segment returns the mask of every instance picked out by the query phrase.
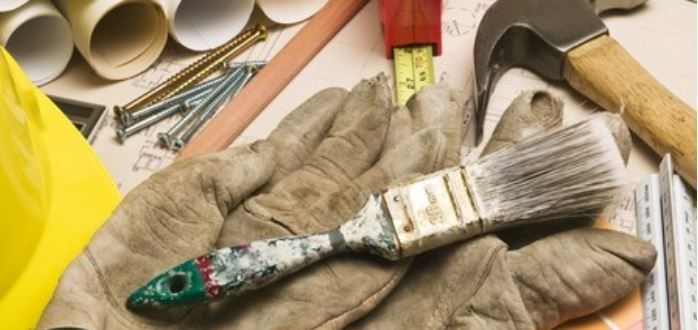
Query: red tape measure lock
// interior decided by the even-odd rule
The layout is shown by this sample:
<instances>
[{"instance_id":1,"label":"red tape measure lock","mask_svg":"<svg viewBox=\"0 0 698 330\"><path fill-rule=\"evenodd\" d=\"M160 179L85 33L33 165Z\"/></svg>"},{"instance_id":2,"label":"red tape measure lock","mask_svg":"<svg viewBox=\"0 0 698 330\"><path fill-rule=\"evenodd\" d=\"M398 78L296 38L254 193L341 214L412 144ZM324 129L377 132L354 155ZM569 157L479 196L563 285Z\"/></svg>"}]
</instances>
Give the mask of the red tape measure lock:
<instances>
[{"instance_id":1,"label":"red tape measure lock","mask_svg":"<svg viewBox=\"0 0 698 330\"><path fill-rule=\"evenodd\" d=\"M392 50L396 47L403 47L413 45L433 45L433 56L439 56L442 52L441 25L442 0L379 0L381 21L384 35L385 51L386 57L390 59L393 57Z\"/></svg>"}]
</instances>

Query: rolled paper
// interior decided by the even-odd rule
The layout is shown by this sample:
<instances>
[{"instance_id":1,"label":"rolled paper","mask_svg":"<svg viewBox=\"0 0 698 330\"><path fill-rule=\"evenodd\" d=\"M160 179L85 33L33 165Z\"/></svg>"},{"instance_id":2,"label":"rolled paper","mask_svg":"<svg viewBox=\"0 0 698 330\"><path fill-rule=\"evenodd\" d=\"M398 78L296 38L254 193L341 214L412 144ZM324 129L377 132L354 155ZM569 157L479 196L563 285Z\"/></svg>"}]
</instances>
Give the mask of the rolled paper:
<instances>
[{"instance_id":1,"label":"rolled paper","mask_svg":"<svg viewBox=\"0 0 698 330\"><path fill-rule=\"evenodd\" d=\"M299 22L308 19L320 10L329 0L257 0L257 3L268 18L275 22L283 24L290 24Z\"/></svg>"},{"instance_id":2,"label":"rolled paper","mask_svg":"<svg viewBox=\"0 0 698 330\"><path fill-rule=\"evenodd\" d=\"M173 39L186 48L196 51L210 50L223 44L241 32L249 21L254 7L254 0L155 0L160 2L164 8L169 25L169 32Z\"/></svg>"},{"instance_id":3,"label":"rolled paper","mask_svg":"<svg viewBox=\"0 0 698 330\"><path fill-rule=\"evenodd\" d=\"M28 2L28 0L4 0L0 1L0 13L3 12L8 12L16 9Z\"/></svg>"},{"instance_id":4,"label":"rolled paper","mask_svg":"<svg viewBox=\"0 0 698 330\"><path fill-rule=\"evenodd\" d=\"M99 76L112 80L126 79L142 72L155 62L164 48L167 40L167 24L165 15L160 3L149 0L55 0L55 4L71 24L75 45L88 63Z\"/></svg>"},{"instance_id":5,"label":"rolled paper","mask_svg":"<svg viewBox=\"0 0 698 330\"><path fill-rule=\"evenodd\" d=\"M73 50L73 41L69 24L52 3L47 0L35 0L13 11L0 13L0 43L6 47L34 84L41 85L45 84L56 78L63 72L70 60Z\"/></svg>"}]
</instances>

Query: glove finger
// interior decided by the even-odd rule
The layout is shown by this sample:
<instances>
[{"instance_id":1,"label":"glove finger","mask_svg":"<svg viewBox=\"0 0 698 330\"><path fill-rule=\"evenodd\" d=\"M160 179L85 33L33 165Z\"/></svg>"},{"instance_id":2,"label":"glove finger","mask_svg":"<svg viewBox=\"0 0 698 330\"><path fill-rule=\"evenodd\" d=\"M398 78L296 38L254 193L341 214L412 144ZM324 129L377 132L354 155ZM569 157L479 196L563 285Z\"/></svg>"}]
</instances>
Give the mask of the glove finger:
<instances>
[{"instance_id":1,"label":"glove finger","mask_svg":"<svg viewBox=\"0 0 698 330\"><path fill-rule=\"evenodd\" d=\"M272 199L269 193L246 201L224 224L216 247L229 246L255 240L294 234L315 232L333 227L347 221L366 201L370 194L386 186L393 180L411 176L417 173L428 173L441 166L445 156L446 138L436 130L430 129L416 134L396 148L353 182L345 185L333 193L329 193L316 201L311 207L298 208L286 199ZM299 221L288 221L296 218Z\"/></svg>"},{"instance_id":2,"label":"glove finger","mask_svg":"<svg viewBox=\"0 0 698 330\"><path fill-rule=\"evenodd\" d=\"M394 115L398 121L395 125L391 125L384 153L397 145L410 135L426 128L434 128L441 132L447 139L447 150L444 166L448 167L458 165L460 158L460 147L462 140L463 102L460 95L443 83L440 83L424 87L409 100L406 106L398 109ZM409 120L405 119L406 115L409 115Z\"/></svg>"},{"instance_id":3,"label":"glove finger","mask_svg":"<svg viewBox=\"0 0 698 330\"><path fill-rule=\"evenodd\" d=\"M632 149L632 140L629 129L620 115L618 114L607 112L598 115L602 118L614 137L614 140L623 160L627 164L629 160L629 156Z\"/></svg>"},{"instance_id":4,"label":"glove finger","mask_svg":"<svg viewBox=\"0 0 698 330\"><path fill-rule=\"evenodd\" d=\"M93 293L103 290L95 280L90 277L96 276L92 270L87 258L81 255L71 263L63 274L51 300L44 310L38 325L37 329L46 329L61 328L71 326L79 326L86 329L97 329L102 328L108 315L108 311L105 305L104 298Z\"/></svg>"},{"instance_id":5,"label":"glove finger","mask_svg":"<svg viewBox=\"0 0 698 330\"><path fill-rule=\"evenodd\" d=\"M383 152L383 154L401 142L407 139L413 134L412 119L410 111L406 106L400 106L394 108L391 115L390 123Z\"/></svg>"},{"instance_id":6,"label":"glove finger","mask_svg":"<svg viewBox=\"0 0 698 330\"><path fill-rule=\"evenodd\" d=\"M216 153L184 160L173 164L164 170L152 176L144 185L150 190L175 201L184 203L179 206L181 213L186 215L186 206L199 196L216 205L219 212L218 218L225 216L250 194L268 181L274 172L277 162L274 146L266 141L258 141L253 144L229 149Z\"/></svg>"},{"instance_id":7,"label":"glove finger","mask_svg":"<svg viewBox=\"0 0 698 330\"><path fill-rule=\"evenodd\" d=\"M567 320L584 315L599 309L627 295L641 283L654 266L656 251L651 244L635 237L618 232L591 228L580 228L559 233L537 241L518 250L507 252L507 259L511 273L516 282L524 304L537 328L550 328Z\"/></svg>"},{"instance_id":8,"label":"glove finger","mask_svg":"<svg viewBox=\"0 0 698 330\"><path fill-rule=\"evenodd\" d=\"M453 329L457 328L476 329L506 328L506 322L497 323L490 321L502 315L508 317L526 314L521 309L511 308L509 304L502 304L501 300L515 301L514 290L506 290L512 286L506 279L508 274L504 260L507 246L492 234L475 239L458 243L427 252L414 258L412 265L402 281L381 304L363 318L350 325L349 329ZM470 298L477 295L492 300L499 300L499 303L483 305L470 304Z\"/></svg>"},{"instance_id":9,"label":"glove finger","mask_svg":"<svg viewBox=\"0 0 698 330\"><path fill-rule=\"evenodd\" d=\"M516 97L502 115L494 130L490 139L480 155L483 156L491 153L508 146L516 144L532 136L561 126L563 118L563 102L551 95L549 92L541 90L530 90L522 93Z\"/></svg>"},{"instance_id":10,"label":"glove finger","mask_svg":"<svg viewBox=\"0 0 698 330\"><path fill-rule=\"evenodd\" d=\"M148 252L140 256L158 258L169 255L168 251L190 251L194 249L209 249L216 238L225 216L236 206L251 193L263 185L273 172L275 162L274 147L263 141L254 144L230 149L217 153L189 159L175 163L164 170L155 174L126 196L111 218L100 231L108 231L110 237L126 244L136 246ZM94 244L101 244L94 238Z\"/></svg>"},{"instance_id":11,"label":"glove finger","mask_svg":"<svg viewBox=\"0 0 698 330\"><path fill-rule=\"evenodd\" d=\"M370 169L364 173L353 182L344 186L336 192L318 200L309 211L308 221L296 224L294 228L300 232L305 232L314 228L330 228L346 221L362 207L370 194L384 188L397 179L432 172L442 168L448 148L445 136L435 129L425 129L411 137L390 151Z\"/></svg>"},{"instance_id":12,"label":"glove finger","mask_svg":"<svg viewBox=\"0 0 698 330\"><path fill-rule=\"evenodd\" d=\"M354 125L364 114L366 108L373 107L378 107L386 109L390 109L392 100L391 92L388 84L387 77L381 73L370 79L365 79L359 82L351 91L346 100L343 110L339 112L332 128L332 132L342 131Z\"/></svg>"},{"instance_id":13,"label":"glove finger","mask_svg":"<svg viewBox=\"0 0 698 330\"><path fill-rule=\"evenodd\" d=\"M327 327L332 328L340 327L366 313L389 293L406 271L409 262L388 263L369 256L354 255L345 258L334 257L249 295L242 300L224 302L213 310L211 320L217 325L223 324L243 327L263 324L264 329L292 324L299 328ZM315 232L343 223L365 203L369 194L393 180L418 172L426 173L441 165L445 156L446 138L434 128L416 134L389 153L374 166L351 183L317 201L310 209L271 210L259 205L257 199L249 200L227 220L219 241L219 246L235 245L257 239L282 236L290 233ZM297 221L285 221L286 216Z\"/></svg>"},{"instance_id":14,"label":"glove finger","mask_svg":"<svg viewBox=\"0 0 698 330\"><path fill-rule=\"evenodd\" d=\"M327 134L337 114L342 108L348 95L347 91L341 88L328 88L317 93L300 105L284 118L267 139L276 149L278 160L278 164L274 173L267 185L272 186L284 177L299 168L303 162L315 149Z\"/></svg>"},{"instance_id":15,"label":"glove finger","mask_svg":"<svg viewBox=\"0 0 698 330\"><path fill-rule=\"evenodd\" d=\"M193 158L176 163L157 173L129 193L123 200L109 220L100 228L84 250L63 274L52 299L47 307L41 324L47 327L83 325L88 328L102 328L115 318L114 327L144 327L157 319L181 318L184 311L171 311L150 319L138 317L127 310L124 303L131 292L155 275L182 261L210 251L217 238L227 210L238 204L249 194L260 187L272 174L274 166L273 145L263 142L249 146L239 147L214 154ZM85 322L65 324L60 322Z\"/></svg>"},{"instance_id":16,"label":"glove finger","mask_svg":"<svg viewBox=\"0 0 698 330\"><path fill-rule=\"evenodd\" d=\"M271 188L270 193L258 196L256 202L271 209L284 209L291 208L296 210L306 208L324 195L337 190L340 186L345 185L369 168L375 161L382 148L390 118L388 86L384 76L379 76L373 79L360 82L349 95L342 110L338 113L334 123L327 137L320 143L301 168L288 175Z\"/></svg>"}]
</instances>

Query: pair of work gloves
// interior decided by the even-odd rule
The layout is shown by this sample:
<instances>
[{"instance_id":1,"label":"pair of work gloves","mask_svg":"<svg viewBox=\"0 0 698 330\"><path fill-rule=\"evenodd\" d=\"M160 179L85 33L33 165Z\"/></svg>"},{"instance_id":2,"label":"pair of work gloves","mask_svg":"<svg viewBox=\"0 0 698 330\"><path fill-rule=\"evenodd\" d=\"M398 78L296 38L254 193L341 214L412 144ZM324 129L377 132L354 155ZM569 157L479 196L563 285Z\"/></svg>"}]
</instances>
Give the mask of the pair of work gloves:
<instances>
[{"instance_id":1,"label":"pair of work gloves","mask_svg":"<svg viewBox=\"0 0 698 330\"><path fill-rule=\"evenodd\" d=\"M318 92L287 116L266 140L205 156L179 161L153 176L129 193L79 257L67 268L40 321L39 328L76 327L90 329L170 328L201 329L302 329L317 328L438 329L447 328L516 329L549 328L576 317L595 311L622 297L638 286L655 263L655 251L649 243L621 233L584 227L559 231L542 226L452 244L416 257L391 263L368 255L349 254L333 257L259 290L206 305L141 314L125 309L127 295L156 275L181 262L214 249L272 237L324 231L345 222L364 204L370 194L392 183L457 165L461 146L462 102L453 91L440 84L422 89L405 107L391 107L391 92L383 75L356 84L351 92L335 87ZM489 152L561 124L561 104L545 92L528 92L514 101L485 152ZM618 135L628 154L629 135L621 123Z\"/></svg>"}]
</instances>

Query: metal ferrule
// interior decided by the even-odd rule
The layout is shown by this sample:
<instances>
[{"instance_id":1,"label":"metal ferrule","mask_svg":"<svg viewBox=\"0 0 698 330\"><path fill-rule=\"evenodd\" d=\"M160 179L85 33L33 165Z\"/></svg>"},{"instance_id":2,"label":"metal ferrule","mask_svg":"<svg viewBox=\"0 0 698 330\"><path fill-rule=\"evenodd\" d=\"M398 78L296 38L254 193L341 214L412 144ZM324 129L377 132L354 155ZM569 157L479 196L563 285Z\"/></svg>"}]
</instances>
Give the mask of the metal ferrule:
<instances>
[{"instance_id":1,"label":"metal ferrule","mask_svg":"<svg viewBox=\"0 0 698 330\"><path fill-rule=\"evenodd\" d=\"M391 187L382 193L387 208L390 214L400 246L400 256L405 257L414 255L454 242L470 238L479 235L483 232L483 225L474 202L470 195L464 171L460 166L440 171L413 181Z\"/></svg>"}]
</instances>

